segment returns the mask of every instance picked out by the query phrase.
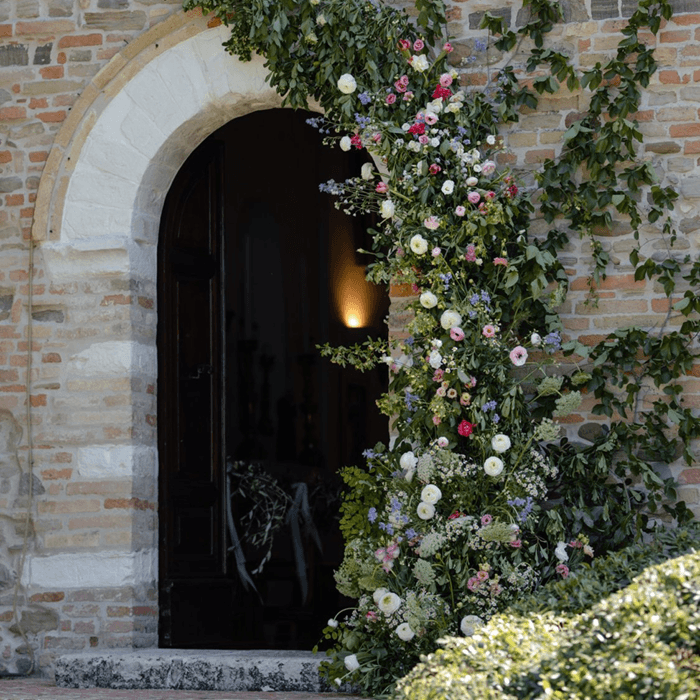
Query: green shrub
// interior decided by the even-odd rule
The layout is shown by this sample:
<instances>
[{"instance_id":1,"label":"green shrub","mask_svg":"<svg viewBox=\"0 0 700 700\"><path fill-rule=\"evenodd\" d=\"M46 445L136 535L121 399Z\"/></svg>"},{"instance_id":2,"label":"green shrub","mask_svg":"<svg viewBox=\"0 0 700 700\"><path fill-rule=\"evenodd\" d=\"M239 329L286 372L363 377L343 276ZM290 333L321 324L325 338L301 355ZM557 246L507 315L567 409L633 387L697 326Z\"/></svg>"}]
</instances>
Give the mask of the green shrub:
<instances>
[{"instance_id":1,"label":"green shrub","mask_svg":"<svg viewBox=\"0 0 700 700\"><path fill-rule=\"evenodd\" d=\"M549 698L638 700L644 698L691 700L700 697L700 532L695 528L661 536L655 544L629 548L605 558L575 579L550 585L508 612L497 615L470 638L451 638L441 641L444 648L424 658L399 685L395 697L407 700L497 700ZM646 568L625 587L603 598L606 592L619 588L619 583L668 552L675 555L679 551L690 551L683 556ZM578 610L597 599L584 613Z\"/></svg>"}]
</instances>

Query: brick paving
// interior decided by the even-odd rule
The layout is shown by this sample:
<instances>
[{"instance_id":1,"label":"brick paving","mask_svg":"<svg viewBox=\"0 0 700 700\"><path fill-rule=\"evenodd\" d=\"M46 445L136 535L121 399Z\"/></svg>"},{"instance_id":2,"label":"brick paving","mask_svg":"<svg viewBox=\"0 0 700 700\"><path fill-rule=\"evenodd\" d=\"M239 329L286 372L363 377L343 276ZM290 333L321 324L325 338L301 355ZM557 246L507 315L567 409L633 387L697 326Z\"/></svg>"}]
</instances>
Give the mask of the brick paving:
<instances>
[{"instance_id":1,"label":"brick paving","mask_svg":"<svg viewBox=\"0 0 700 700\"><path fill-rule=\"evenodd\" d=\"M14 679L0 678L0 700L361 700L356 696L332 693L284 692L266 692L258 691L248 692L177 690L122 690L98 688L83 689L57 688L51 680L36 678Z\"/></svg>"}]
</instances>

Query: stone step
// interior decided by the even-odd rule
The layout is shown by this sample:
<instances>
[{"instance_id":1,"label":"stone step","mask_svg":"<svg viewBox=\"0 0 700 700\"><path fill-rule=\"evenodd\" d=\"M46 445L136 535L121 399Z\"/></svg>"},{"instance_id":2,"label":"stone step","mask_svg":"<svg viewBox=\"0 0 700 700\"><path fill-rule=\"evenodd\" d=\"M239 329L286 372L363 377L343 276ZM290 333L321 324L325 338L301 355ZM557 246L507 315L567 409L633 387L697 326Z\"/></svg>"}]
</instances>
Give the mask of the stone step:
<instances>
[{"instance_id":1,"label":"stone step","mask_svg":"<svg viewBox=\"0 0 700 700\"><path fill-rule=\"evenodd\" d=\"M62 655L56 662L55 679L57 687L72 688L162 689L241 691L327 692L331 690L319 674L319 666L325 655L302 651L262 650L209 650L139 649L132 650L98 651Z\"/></svg>"}]
</instances>

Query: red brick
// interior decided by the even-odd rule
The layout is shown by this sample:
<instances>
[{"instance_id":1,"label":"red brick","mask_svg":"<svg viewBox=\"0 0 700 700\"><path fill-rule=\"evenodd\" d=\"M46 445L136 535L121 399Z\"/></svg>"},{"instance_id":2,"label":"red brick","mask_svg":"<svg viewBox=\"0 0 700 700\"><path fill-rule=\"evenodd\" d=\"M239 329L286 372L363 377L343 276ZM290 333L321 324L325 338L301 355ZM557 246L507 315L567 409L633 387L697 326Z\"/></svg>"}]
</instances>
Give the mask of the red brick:
<instances>
[{"instance_id":1,"label":"red brick","mask_svg":"<svg viewBox=\"0 0 700 700\"><path fill-rule=\"evenodd\" d=\"M105 296L101 302L101 306L116 305L129 305L131 302L131 296L129 295L117 294Z\"/></svg>"},{"instance_id":2,"label":"red brick","mask_svg":"<svg viewBox=\"0 0 700 700\"><path fill-rule=\"evenodd\" d=\"M25 207L20 210L20 217L23 218L32 218L33 216L34 208L32 207Z\"/></svg>"},{"instance_id":3,"label":"red brick","mask_svg":"<svg viewBox=\"0 0 700 700\"><path fill-rule=\"evenodd\" d=\"M677 71L667 70L663 70L658 72L660 82L663 84L677 84L681 83L681 79Z\"/></svg>"},{"instance_id":4,"label":"red brick","mask_svg":"<svg viewBox=\"0 0 700 700\"><path fill-rule=\"evenodd\" d=\"M32 595L30 601L35 603L45 603L58 602L64 600L65 596L65 592L45 592Z\"/></svg>"},{"instance_id":5,"label":"red brick","mask_svg":"<svg viewBox=\"0 0 700 700\"><path fill-rule=\"evenodd\" d=\"M56 463L72 463L72 454L68 452L58 452L53 456L52 461Z\"/></svg>"},{"instance_id":6,"label":"red brick","mask_svg":"<svg viewBox=\"0 0 700 700\"><path fill-rule=\"evenodd\" d=\"M19 379L18 372L15 368L11 370L0 370L0 382L17 382Z\"/></svg>"},{"instance_id":7,"label":"red brick","mask_svg":"<svg viewBox=\"0 0 700 700\"><path fill-rule=\"evenodd\" d=\"M143 296L138 296L138 304L142 307L148 309L152 309L154 306L154 302L151 298Z\"/></svg>"},{"instance_id":8,"label":"red brick","mask_svg":"<svg viewBox=\"0 0 700 700\"><path fill-rule=\"evenodd\" d=\"M29 104L29 108L31 109L44 108L48 108L48 103L46 98L31 98Z\"/></svg>"},{"instance_id":9,"label":"red brick","mask_svg":"<svg viewBox=\"0 0 700 700\"><path fill-rule=\"evenodd\" d=\"M63 66L57 65L59 66L48 66L40 69L40 73L43 79L49 80L54 79L62 78L64 75L64 70Z\"/></svg>"},{"instance_id":10,"label":"red brick","mask_svg":"<svg viewBox=\"0 0 700 700\"><path fill-rule=\"evenodd\" d=\"M79 621L74 624L73 632L80 634L95 634L95 626L93 621Z\"/></svg>"},{"instance_id":11,"label":"red brick","mask_svg":"<svg viewBox=\"0 0 700 700\"><path fill-rule=\"evenodd\" d=\"M411 284L392 284L390 288L390 297L406 297L415 296L416 293L413 290Z\"/></svg>"},{"instance_id":12,"label":"red brick","mask_svg":"<svg viewBox=\"0 0 700 700\"><path fill-rule=\"evenodd\" d=\"M673 17L673 23L677 25L683 26L696 25L700 24L700 14L684 14L682 15L677 15Z\"/></svg>"},{"instance_id":13,"label":"red brick","mask_svg":"<svg viewBox=\"0 0 700 700\"><path fill-rule=\"evenodd\" d=\"M19 206L24 204L24 195L18 194L20 195L7 195L5 199L7 206Z\"/></svg>"},{"instance_id":14,"label":"red brick","mask_svg":"<svg viewBox=\"0 0 700 700\"><path fill-rule=\"evenodd\" d=\"M0 151L0 164L9 163L12 159L12 155L10 151Z\"/></svg>"},{"instance_id":15,"label":"red brick","mask_svg":"<svg viewBox=\"0 0 700 700\"><path fill-rule=\"evenodd\" d=\"M700 484L700 468L694 468L690 469L686 469L680 474L679 479L679 483L684 484Z\"/></svg>"},{"instance_id":16,"label":"red brick","mask_svg":"<svg viewBox=\"0 0 700 700\"><path fill-rule=\"evenodd\" d=\"M48 151L36 151L29 154L29 162L45 162L48 156Z\"/></svg>"},{"instance_id":17,"label":"red brick","mask_svg":"<svg viewBox=\"0 0 700 700\"><path fill-rule=\"evenodd\" d=\"M83 46L90 46L101 45L103 42L103 38L101 34L91 34L87 35L75 35L63 36L58 43L58 48L65 48Z\"/></svg>"},{"instance_id":18,"label":"red brick","mask_svg":"<svg viewBox=\"0 0 700 700\"><path fill-rule=\"evenodd\" d=\"M61 65L65 64L67 59L66 54L63 52L59 52L57 56L57 63Z\"/></svg>"},{"instance_id":19,"label":"red brick","mask_svg":"<svg viewBox=\"0 0 700 700\"><path fill-rule=\"evenodd\" d=\"M26 109L23 107L18 107L14 106L12 107L0 108L0 120L5 121L18 119L22 119L26 118Z\"/></svg>"},{"instance_id":20,"label":"red brick","mask_svg":"<svg viewBox=\"0 0 700 700\"><path fill-rule=\"evenodd\" d=\"M16 35L33 35L62 34L74 31L75 26L72 20L56 20L52 21L16 22L15 31Z\"/></svg>"},{"instance_id":21,"label":"red brick","mask_svg":"<svg viewBox=\"0 0 700 700\"><path fill-rule=\"evenodd\" d=\"M690 30L676 30L674 31L662 31L660 34L660 43L672 43L688 41L691 37Z\"/></svg>"},{"instance_id":22,"label":"red brick","mask_svg":"<svg viewBox=\"0 0 700 700\"><path fill-rule=\"evenodd\" d=\"M222 23L220 18L216 17L213 17L207 20L207 27L209 28L213 28L221 25Z\"/></svg>"},{"instance_id":23,"label":"red brick","mask_svg":"<svg viewBox=\"0 0 700 700\"><path fill-rule=\"evenodd\" d=\"M11 37L12 35L12 25L8 24L4 25L0 25L0 37Z\"/></svg>"},{"instance_id":24,"label":"red brick","mask_svg":"<svg viewBox=\"0 0 700 700\"><path fill-rule=\"evenodd\" d=\"M672 125L669 130L670 137L685 137L700 136L700 123L688 123L684 124Z\"/></svg>"},{"instance_id":25,"label":"red brick","mask_svg":"<svg viewBox=\"0 0 700 700\"><path fill-rule=\"evenodd\" d=\"M684 147L684 154L696 154L700 153L700 141L686 141Z\"/></svg>"},{"instance_id":26,"label":"red brick","mask_svg":"<svg viewBox=\"0 0 700 700\"><path fill-rule=\"evenodd\" d=\"M154 510L156 506L152 503L135 497L128 499L123 498L121 499L111 499L109 498L105 499L104 506L105 509L124 509L147 510Z\"/></svg>"},{"instance_id":27,"label":"red brick","mask_svg":"<svg viewBox=\"0 0 700 700\"><path fill-rule=\"evenodd\" d=\"M35 407L42 406L47 406L47 397L44 393L39 395L34 395L30 396L30 402L31 406Z\"/></svg>"},{"instance_id":28,"label":"red brick","mask_svg":"<svg viewBox=\"0 0 700 700\"><path fill-rule=\"evenodd\" d=\"M70 468L65 468L63 469L48 469L41 472L42 480L66 480L71 478L73 470Z\"/></svg>"},{"instance_id":29,"label":"red brick","mask_svg":"<svg viewBox=\"0 0 700 700\"><path fill-rule=\"evenodd\" d=\"M539 150L531 150L526 153L525 158L525 163L542 163L548 159L553 159L555 156L555 151L552 149L541 149Z\"/></svg>"},{"instance_id":30,"label":"red brick","mask_svg":"<svg viewBox=\"0 0 700 700\"><path fill-rule=\"evenodd\" d=\"M28 363L27 356L25 355L14 355L10 357L10 365L16 367L26 367Z\"/></svg>"},{"instance_id":31,"label":"red brick","mask_svg":"<svg viewBox=\"0 0 700 700\"><path fill-rule=\"evenodd\" d=\"M66 111L61 110L53 112L45 112L37 114L37 117L42 121L46 123L61 122L65 120L66 116Z\"/></svg>"},{"instance_id":32,"label":"red brick","mask_svg":"<svg viewBox=\"0 0 700 700\"><path fill-rule=\"evenodd\" d=\"M50 352L51 353L46 353L42 355L42 363L60 363L62 360L60 353Z\"/></svg>"}]
</instances>

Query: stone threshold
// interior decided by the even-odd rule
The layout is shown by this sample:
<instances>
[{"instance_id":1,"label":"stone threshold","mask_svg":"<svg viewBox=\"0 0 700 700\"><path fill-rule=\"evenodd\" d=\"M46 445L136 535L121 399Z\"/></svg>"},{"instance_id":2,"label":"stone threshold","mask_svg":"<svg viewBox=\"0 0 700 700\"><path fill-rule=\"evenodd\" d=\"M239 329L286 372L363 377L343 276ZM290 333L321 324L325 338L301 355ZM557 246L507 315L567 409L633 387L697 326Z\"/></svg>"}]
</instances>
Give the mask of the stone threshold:
<instances>
[{"instance_id":1,"label":"stone threshold","mask_svg":"<svg viewBox=\"0 0 700 700\"><path fill-rule=\"evenodd\" d=\"M154 689L244 691L328 692L332 689L319 675L319 666L326 655L303 651L265 650L188 650L166 649L124 650L84 652L63 655L56 660L55 679L57 687L72 688Z\"/></svg>"}]
</instances>

